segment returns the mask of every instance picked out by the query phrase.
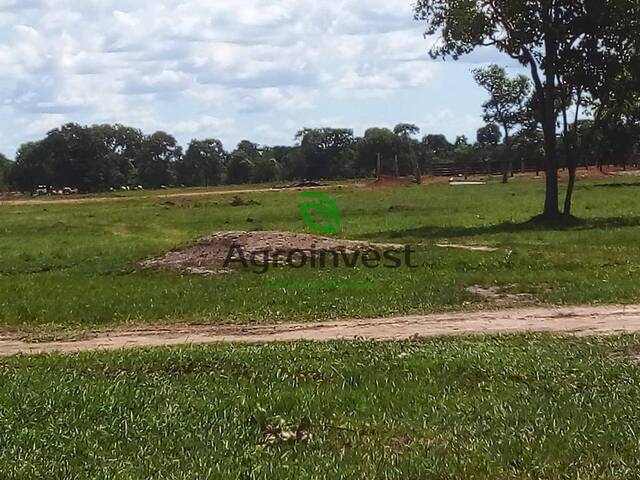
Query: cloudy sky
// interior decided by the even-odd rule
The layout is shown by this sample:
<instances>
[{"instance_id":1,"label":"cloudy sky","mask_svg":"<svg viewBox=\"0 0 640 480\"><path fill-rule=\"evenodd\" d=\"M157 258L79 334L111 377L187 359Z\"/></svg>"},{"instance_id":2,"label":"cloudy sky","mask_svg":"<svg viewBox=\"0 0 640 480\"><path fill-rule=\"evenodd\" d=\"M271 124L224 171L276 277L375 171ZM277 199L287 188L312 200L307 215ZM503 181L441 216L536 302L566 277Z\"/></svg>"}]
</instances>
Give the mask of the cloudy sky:
<instances>
[{"instance_id":1,"label":"cloudy sky","mask_svg":"<svg viewBox=\"0 0 640 480\"><path fill-rule=\"evenodd\" d=\"M417 123L425 133L465 134L471 137L480 125L483 91L474 84L469 70L485 62L496 62L509 67L509 60L486 48L459 62L429 60L427 53L431 41L422 37L423 26L413 20L410 0L61 0L0 0L0 151L11 157L22 142L36 139L64 122L92 123L121 123L141 128L148 133L162 129L174 134L184 144L192 138L218 137L230 148L244 137L262 144L289 144L300 127L351 127L360 135L367 126L392 126L400 122Z\"/></svg>"}]
</instances>

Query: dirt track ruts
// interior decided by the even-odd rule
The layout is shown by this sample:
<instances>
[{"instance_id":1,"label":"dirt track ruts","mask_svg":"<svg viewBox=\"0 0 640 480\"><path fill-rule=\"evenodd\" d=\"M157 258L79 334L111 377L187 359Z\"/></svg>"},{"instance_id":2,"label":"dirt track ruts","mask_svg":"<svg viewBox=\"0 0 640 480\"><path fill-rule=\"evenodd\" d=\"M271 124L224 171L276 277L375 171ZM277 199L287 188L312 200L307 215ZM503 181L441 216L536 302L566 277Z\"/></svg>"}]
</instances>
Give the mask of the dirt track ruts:
<instances>
[{"instance_id":1,"label":"dirt track ruts","mask_svg":"<svg viewBox=\"0 0 640 480\"><path fill-rule=\"evenodd\" d=\"M344 320L315 323L287 323L271 325L229 325L223 326L177 325L155 326L100 332L78 341L60 341L44 343L29 343L18 339L0 335L0 356L62 352L74 352L198 344L225 343L266 343L273 342L349 340L394 341L428 337L462 335L488 335L544 332L549 333L588 336L640 333L640 305L610 306L544 308L540 307L504 310L373 319Z\"/></svg>"},{"instance_id":2,"label":"dirt track ruts","mask_svg":"<svg viewBox=\"0 0 640 480\"><path fill-rule=\"evenodd\" d=\"M129 196L93 196L66 198L44 199L33 198L19 199L0 199L0 206L9 206L50 205L105 203L111 202L126 201L157 198L158 199L164 199L198 197L236 195L259 193L265 193L316 190L322 190L338 188L344 188L349 186L356 187L363 186L359 184L351 185L335 185L312 187L272 188L243 189L229 190L221 190L194 192L172 193L161 193L145 195Z\"/></svg>"}]
</instances>

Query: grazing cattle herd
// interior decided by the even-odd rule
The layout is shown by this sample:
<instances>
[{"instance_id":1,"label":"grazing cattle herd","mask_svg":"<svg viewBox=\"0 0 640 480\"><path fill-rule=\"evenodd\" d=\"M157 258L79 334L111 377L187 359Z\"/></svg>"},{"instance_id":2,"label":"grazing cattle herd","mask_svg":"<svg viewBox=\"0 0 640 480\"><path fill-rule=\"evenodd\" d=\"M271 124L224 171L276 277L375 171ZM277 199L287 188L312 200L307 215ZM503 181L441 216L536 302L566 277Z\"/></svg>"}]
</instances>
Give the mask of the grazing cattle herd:
<instances>
[{"instance_id":1,"label":"grazing cattle herd","mask_svg":"<svg viewBox=\"0 0 640 480\"><path fill-rule=\"evenodd\" d=\"M56 188L52 186L39 185L33 192L33 196L58 195L69 195L78 194L79 192L77 188L67 187L60 188Z\"/></svg>"},{"instance_id":2,"label":"grazing cattle herd","mask_svg":"<svg viewBox=\"0 0 640 480\"><path fill-rule=\"evenodd\" d=\"M78 188L74 188L66 186L62 188L58 188L51 186L42 185L38 185L36 189L32 192L32 196L51 196L74 195L80 193ZM122 186L117 188L113 187L109 189L110 192L121 191L131 191L144 190L143 185L138 185L134 186Z\"/></svg>"}]
</instances>

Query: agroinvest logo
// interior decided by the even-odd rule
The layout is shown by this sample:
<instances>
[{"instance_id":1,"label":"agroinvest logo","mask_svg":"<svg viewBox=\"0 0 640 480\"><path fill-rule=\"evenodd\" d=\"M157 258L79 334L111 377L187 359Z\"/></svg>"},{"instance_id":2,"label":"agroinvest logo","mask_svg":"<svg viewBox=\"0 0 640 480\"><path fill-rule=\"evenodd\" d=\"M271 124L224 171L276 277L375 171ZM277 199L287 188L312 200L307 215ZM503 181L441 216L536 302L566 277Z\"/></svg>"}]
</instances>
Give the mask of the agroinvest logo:
<instances>
[{"instance_id":1,"label":"agroinvest logo","mask_svg":"<svg viewBox=\"0 0 640 480\"><path fill-rule=\"evenodd\" d=\"M349 268L353 269L359 266L369 269L381 268L394 269L405 267L412 268L419 268L412 260L415 249L407 244L403 249L383 247L372 245L369 250L357 249L349 251L342 247L333 249L297 248L269 250L246 252L242 246L233 244L230 248L223 267L227 268L236 263L246 268L253 267L254 273L263 274L267 272L270 267L285 266L295 268L309 267L318 269L335 268ZM318 192L302 192L300 208L302 219L306 226L314 232L323 235L334 235L340 232L341 224L341 213L335 200L328 195Z\"/></svg>"},{"instance_id":2,"label":"agroinvest logo","mask_svg":"<svg viewBox=\"0 0 640 480\"><path fill-rule=\"evenodd\" d=\"M327 195L319 192L302 192L301 196L305 201L300 204L300 209L304 223L314 232L325 235L330 235L338 233L341 225L341 216L340 211L334 199Z\"/></svg>"}]
</instances>

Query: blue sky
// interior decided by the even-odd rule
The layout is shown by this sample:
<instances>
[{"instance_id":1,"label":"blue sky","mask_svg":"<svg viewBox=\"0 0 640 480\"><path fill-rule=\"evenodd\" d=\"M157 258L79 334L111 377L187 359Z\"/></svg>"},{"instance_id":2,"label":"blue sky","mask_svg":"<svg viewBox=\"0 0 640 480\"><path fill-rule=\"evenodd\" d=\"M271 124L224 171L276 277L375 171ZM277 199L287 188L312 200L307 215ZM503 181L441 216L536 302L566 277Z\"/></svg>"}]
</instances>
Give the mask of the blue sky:
<instances>
[{"instance_id":1,"label":"blue sky","mask_svg":"<svg viewBox=\"0 0 640 480\"><path fill-rule=\"evenodd\" d=\"M476 129L482 125L481 104L486 94L472 82L471 69L489 62L519 70L511 60L490 49L481 50L457 62L432 61L426 53L434 40L422 38L423 25L412 20L411 0L184 0L0 0L0 151L12 158L20 143L40 138L50 129L70 121L83 124L118 123L139 127L147 133L162 129L175 135L183 145L192 138L219 137L228 149L244 138L266 145L291 144L296 131L304 127L349 127L360 135L368 126L391 126L401 122L417 123L424 133L444 133L453 140L458 133L474 138Z\"/></svg>"}]
</instances>

